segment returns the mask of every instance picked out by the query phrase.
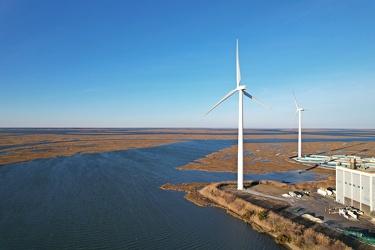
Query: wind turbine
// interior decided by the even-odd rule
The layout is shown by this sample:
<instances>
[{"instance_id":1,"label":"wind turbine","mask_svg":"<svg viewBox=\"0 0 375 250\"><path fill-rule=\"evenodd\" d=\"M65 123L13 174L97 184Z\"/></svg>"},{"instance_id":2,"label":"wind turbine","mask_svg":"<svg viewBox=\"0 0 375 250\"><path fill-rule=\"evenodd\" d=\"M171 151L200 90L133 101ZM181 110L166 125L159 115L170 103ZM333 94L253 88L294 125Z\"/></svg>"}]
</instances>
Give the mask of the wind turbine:
<instances>
[{"instance_id":1,"label":"wind turbine","mask_svg":"<svg viewBox=\"0 0 375 250\"><path fill-rule=\"evenodd\" d=\"M297 114L298 112L299 116L299 122L298 139L298 158L301 158L301 152L302 142L301 135L302 119L301 112L306 110L303 109L305 108L300 108L298 105L294 92L293 90L294 101L296 106L296 112L292 121L292 125L294 121Z\"/></svg>"},{"instance_id":2,"label":"wind turbine","mask_svg":"<svg viewBox=\"0 0 375 250\"><path fill-rule=\"evenodd\" d=\"M210 112L220 104L236 92L238 91L239 95L239 100L238 135L238 183L237 190L243 190L243 95L244 95L253 100L268 108L269 107L248 93L246 92L247 86L243 85L240 85L241 79L239 59L238 50L238 40L237 38L236 47L236 69L237 83L237 87L226 95L208 111L205 115L206 115Z\"/></svg>"}]
</instances>

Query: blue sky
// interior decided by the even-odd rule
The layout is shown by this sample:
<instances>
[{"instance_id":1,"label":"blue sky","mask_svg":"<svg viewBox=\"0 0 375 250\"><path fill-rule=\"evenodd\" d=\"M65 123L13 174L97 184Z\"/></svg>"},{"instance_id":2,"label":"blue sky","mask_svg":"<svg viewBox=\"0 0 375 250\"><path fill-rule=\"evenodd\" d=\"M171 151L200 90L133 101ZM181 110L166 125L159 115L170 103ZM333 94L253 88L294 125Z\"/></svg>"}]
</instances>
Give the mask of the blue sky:
<instances>
[{"instance_id":1,"label":"blue sky","mask_svg":"<svg viewBox=\"0 0 375 250\"><path fill-rule=\"evenodd\" d=\"M289 128L295 111L292 91L294 90L299 104L307 110L303 115L303 126L307 128L375 128L375 0L337 0L195 1L156 0L146 1L56 1L2 0L0 4L0 127L186 127L237 128L237 117L238 95L233 96L219 106L207 116L203 116L215 103L236 86L235 59L235 43L238 38L241 68L242 84L248 85L248 92L270 106L272 111L246 98L244 105L244 128Z\"/></svg>"}]
</instances>

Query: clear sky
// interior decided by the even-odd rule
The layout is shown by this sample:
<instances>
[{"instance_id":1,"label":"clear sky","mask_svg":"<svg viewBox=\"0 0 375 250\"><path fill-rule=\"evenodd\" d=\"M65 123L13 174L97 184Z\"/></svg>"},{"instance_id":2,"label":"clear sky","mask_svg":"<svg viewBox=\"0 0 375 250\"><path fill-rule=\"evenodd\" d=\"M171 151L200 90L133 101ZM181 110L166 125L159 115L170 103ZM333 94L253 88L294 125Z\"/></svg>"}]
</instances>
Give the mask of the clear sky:
<instances>
[{"instance_id":1,"label":"clear sky","mask_svg":"<svg viewBox=\"0 0 375 250\"><path fill-rule=\"evenodd\" d=\"M205 117L203 115L228 92L236 87L235 56L235 42L239 38L239 47L242 83L248 86L248 92L271 107L271 111L247 98L244 99L244 128L289 128L295 111L292 91L294 90L300 106L307 110L303 115L303 126L307 128L375 128L375 0L267 0L263 1L147 0L140 1L120 0L116 1L72 0L57 1L1 0L0 5L0 127L181 127L236 128L238 117L238 94L234 95Z\"/></svg>"}]
</instances>

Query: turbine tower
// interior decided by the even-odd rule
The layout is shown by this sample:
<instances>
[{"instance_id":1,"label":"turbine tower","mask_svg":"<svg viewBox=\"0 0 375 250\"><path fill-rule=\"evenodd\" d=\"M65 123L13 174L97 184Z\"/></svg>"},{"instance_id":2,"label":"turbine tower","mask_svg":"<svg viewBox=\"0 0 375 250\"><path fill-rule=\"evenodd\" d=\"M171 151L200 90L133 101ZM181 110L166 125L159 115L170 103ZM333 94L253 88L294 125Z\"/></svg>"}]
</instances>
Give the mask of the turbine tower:
<instances>
[{"instance_id":1,"label":"turbine tower","mask_svg":"<svg viewBox=\"0 0 375 250\"><path fill-rule=\"evenodd\" d=\"M301 158L301 151L302 144L301 133L302 121L302 117L301 112L306 110L303 109L305 108L300 108L298 105L295 95L293 90L294 101L296 106L296 112L292 121L292 125L294 121L297 114L298 112L299 116L299 122L298 139L298 158Z\"/></svg>"},{"instance_id":2,"label":"turbine tower","mask_svg":"<svg viewBox=\"0 0 375 250\"><path fill-rule=\"evenodd\" d=\"M236 69L237 87L226 95L208 111L205 115L206 115L237 91L238 91L239 95L239 106L238 129L238 178L238 183L237 190L243 190L243 95L244 95L253 100L268 108L269 107L248 93L246 92L247 86L243 85L240 85L241 80L240 67L238 51L238 40L237 38L236 47Z\"/></svg>"}]
</instances>

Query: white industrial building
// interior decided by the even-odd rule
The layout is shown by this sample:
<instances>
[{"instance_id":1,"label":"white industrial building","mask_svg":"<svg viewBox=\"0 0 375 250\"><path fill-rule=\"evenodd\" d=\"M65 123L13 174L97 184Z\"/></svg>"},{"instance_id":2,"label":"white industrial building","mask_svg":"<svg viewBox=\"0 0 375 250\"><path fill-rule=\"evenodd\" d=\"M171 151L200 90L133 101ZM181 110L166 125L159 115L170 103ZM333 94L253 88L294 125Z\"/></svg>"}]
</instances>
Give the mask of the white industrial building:
<instances>
[{"instance_id":1,"label":"white industrial building","mask_svg":"<svg viewBox=\"0 0 375 250\"><path fill-rule=\"evenodd\" d=\"M352 206L361 210L367 214L375 214L375 168L363 169L356 169L355 164L348 167L336 166L336 201L343 204L347 206Z\"/></svg>"}]
</instances>

